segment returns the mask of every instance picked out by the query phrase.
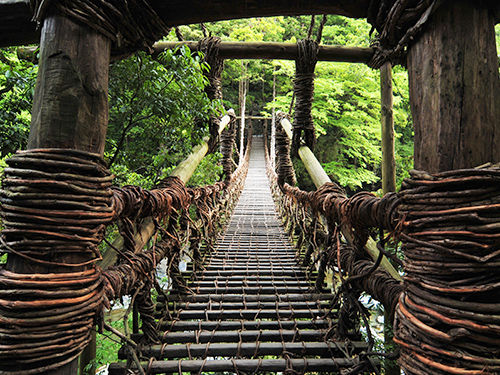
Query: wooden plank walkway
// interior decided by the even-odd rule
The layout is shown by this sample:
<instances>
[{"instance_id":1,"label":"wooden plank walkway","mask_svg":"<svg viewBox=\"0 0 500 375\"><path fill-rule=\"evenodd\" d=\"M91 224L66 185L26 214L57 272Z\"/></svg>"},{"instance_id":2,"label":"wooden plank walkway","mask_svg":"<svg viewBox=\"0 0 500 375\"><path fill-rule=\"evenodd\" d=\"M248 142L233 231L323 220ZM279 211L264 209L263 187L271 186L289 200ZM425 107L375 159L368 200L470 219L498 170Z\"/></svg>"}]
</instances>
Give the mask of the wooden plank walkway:
<instances>
[{"instance_id":1,"label":"wooden plank walkway","mask_svg":"<svg viewBox=\"0 0 500 375\"><path fill-rule=\"evenodd\" d=\"M159 327L161 334L161 344L145 348L141 355L152 360L145 366L149 374L160 374L186 372L202 373L213 372L246 373L271 372L323 372L338 373L341 369L353 366L356 360L350 358L366 348L366 344L358 342L348 344L325 340L325 335L336 323L336 311L329 308L332 295L311 293L312 285L306 276L305 271L297 262L294 249L290 244L277 218L266 171L262 138L254 137L248 174L243 191L226 231L220 239L216 250L208 261L204 270L194 274L189 285L195 295L184 295L171 291L163 305L168 307L170 313L162 312ZM125 374L125 363L111 365L109 371L110 375ZM123 352L121 359L126 359Z\"/></svg>"}]
</instances>

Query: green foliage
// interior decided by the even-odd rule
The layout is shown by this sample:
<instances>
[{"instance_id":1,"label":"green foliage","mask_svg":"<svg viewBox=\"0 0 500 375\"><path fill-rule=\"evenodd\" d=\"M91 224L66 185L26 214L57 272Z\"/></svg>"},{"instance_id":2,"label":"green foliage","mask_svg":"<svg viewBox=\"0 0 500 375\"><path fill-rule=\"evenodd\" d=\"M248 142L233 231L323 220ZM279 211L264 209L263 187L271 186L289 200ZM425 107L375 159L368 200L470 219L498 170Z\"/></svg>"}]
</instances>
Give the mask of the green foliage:
<instances>
[{"instance_id":1,"label":"green foliage","mask_svg":"<svg viewBox=\"0 0 500 375\"><path fill-rule=\"evenodd\" d=\"M222 158L222 154L218 153L213 153L205 156L195 171L188 183L188 186L194 186L192 187L200 186L211 185L219 181L221 175L223 170L222 166L220 162Z\"/></svg>"},{"instance_id":2,"label":"green foliage","mask_svg":"<svg viewBox=\"0 0 500 375\"><path fill-rule=\"evenodd\" d=\"M0 156L3 157L6 155L26 146L31 118L31 112L37 69L38 68L31 63L17 58L14 48L5 48L0 50Z\"/></svg>"},{"instance_id":3,"label":"green foliage","mask_svg":"<svg viewBox=\"0 0 500 375\"><path fill-rule=\"evenodd\" d=\"M380 95L379 72L360 64L319 62L316 67L315 90L312 114L317 131L318 143L314 152L331 178L351 192L361 189L377 190L380 185L380 163L381 159L380 140ZM409 106L407 74L402 68L394 68L395 102L394 107L398 177L399 183L412 166L413 133ZM364 21L350 19L338 16L330 16L323 32L323 43L357 46L367 46L370 42L369 32L371 27ZM274 107L288 113L292 97L292 81L295 69L294 62L288 61L274 62L276 70L279 93ZM309 190L312 186L300 162L294 161L299 181L299 186ZM289 17L288 20L302 31L309 25L310 17ZM263 113L269 115L273 105L268 102Z\"/></svg>"},{"instance_id":4,"label":"green foliage","mask_svg":"<svg viewBox=\"0 0 500 375\"><path fill-rule=\"evenodd\" d=\"M203 90L207 82L202 71L208 67L202 63L199 56L190 52L186 47L176 50L169 50L160 55L159 61L155 61L141 52L125 60L113 63L110 73L110 114L108 136L105 153L113 170L120 178L121 183L135 183L150 187L170 168L180 162L190 151L192 147L199 143L207 132L206 126L200 127L194 119L199 118L206 123L209 115L219 108L216 104L211 104Z\"/></svg>"}]
</instances>

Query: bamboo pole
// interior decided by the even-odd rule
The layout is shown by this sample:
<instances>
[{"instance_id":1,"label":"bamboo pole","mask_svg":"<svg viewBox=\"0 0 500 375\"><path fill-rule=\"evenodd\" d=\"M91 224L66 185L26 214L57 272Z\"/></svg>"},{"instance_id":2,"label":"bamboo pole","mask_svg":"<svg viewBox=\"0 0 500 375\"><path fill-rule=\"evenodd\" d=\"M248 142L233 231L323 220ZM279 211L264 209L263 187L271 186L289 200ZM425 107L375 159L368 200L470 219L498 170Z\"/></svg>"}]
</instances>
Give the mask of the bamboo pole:
<instances>
[{"instance_id":1,"label":"bamboo pole","mask_svg":"<svg viewBox=\"0 0 500 375\"><path fill-rule=\"evenodd\" d=\"M318 188L327 183L332 182L311 150L306 146L299 147L299 156L303 162L315 185ZM383 256L380 266L386 271L395 279L402 282L402 279L398 272L394 268L387 258L388 257ZM365 246L365 249L375 262L378 259L380 251L379 251L375 242L370 236ZM350 227L343 223L340 228L347 241L351 244L354 242L354 236ZM281 121L281 125L291 140L292 137L292 125L286 118Z\"/></svg>"},{"instance_id":2,"label":"bamboo pole","mask_svg":"<svg viewBox=\"0 0 500 375\"><path fill-rule=\"evenodd\" d=\"M297 45L293 43L259 42L221 42L219 48L219 57L222 59L264 59L295 60L298 58L298 52ZM366 63L370 60L374 53L374 49L365 47L350 47L338 46L320 45L317 57L319 61ZM198 50L198 42L194 41L184 41L180 42L158 42L153 45L153 57L167 49L171 49L181 45L185 45L193 51Z\"/></svg>"}]
</instances>

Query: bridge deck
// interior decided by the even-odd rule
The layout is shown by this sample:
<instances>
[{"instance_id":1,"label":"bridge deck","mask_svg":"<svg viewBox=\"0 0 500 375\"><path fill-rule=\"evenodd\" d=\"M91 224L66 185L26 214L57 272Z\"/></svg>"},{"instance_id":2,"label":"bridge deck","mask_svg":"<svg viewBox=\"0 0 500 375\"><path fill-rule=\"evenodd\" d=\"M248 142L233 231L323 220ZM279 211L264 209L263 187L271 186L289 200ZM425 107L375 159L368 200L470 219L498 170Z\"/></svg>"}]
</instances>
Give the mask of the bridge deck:
<instances>
[{"instance_id":1,"label":"bridge deck","mask_svg":"<svg viewBox=\"0 0 500 375\"><path fill-rule=\"evenodd\" d=\"M294 251L278 221L266 172L262 138L254 137L248 174L244 189L225 233L219 240L217 248L208 261L204 270L194 274L189 285L195 295L184 295L171 292L164 304L170 313L162 313L160 317L161 344L146 348L142 353L146 358L154 358L147 366L149 374L189 372L203 373L210 372L250 373L265 372L338 372L343 368L354 366L354 361L345 355L352 356L366 348L366 343L352 343L348 345L326 339L325 335L336 325L336 311L328 308L332 295L312 293L310 284L302 267L298 265ZM125 364L111 364L110 374L125 374Z\"/></svg>"}]
</instances>

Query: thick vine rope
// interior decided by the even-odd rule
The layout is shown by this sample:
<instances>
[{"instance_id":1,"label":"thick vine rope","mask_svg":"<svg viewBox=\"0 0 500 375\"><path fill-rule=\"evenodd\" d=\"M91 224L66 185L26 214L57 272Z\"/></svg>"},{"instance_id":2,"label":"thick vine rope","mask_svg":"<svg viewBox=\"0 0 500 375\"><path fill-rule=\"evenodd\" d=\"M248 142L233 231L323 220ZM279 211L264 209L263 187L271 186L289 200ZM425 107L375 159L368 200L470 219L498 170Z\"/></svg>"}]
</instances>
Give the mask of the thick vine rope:
<instances>
[{"instance_id":1,"label":"thick vine rope","mask_svg":"<svg viewBox=\"0 0 500 375\"><path fill-rule=\"evenodd\" d=\"M281 125L281 120L287 117L286 113L280 112L276 114L276 168L278 177L278 184L281 188L286 183L292 186L296 185L296 176L290 156L290 140Z\"/></svg>"},{"instance_id":2,"label":"thick vine rope","mask_svg":"<svg viewBox=\"0 0 500 375\"><path fill-rule=\"evenodd\" d=\"M379 34L376 42L373 46L377 50L368 65L375 69L380 68L386 61L390 61L394 64L403 64L407 46L416 40L430 17L445 0L417 0L413 1L405 0L371 0L369 7L367 21L372 24Z\"/></svg>"},{"instance_id":3,"label":"thick vine rope","mask_svg":"<svg viewBox=\"0 0 500 375\"><path fill-rule=\"evenodd\" d=\"M402 240L405 257L405 292L400 298L395 327L395 340L402 346L401 363L407 375L432 374L496 374L500 372L500 361L498 350L500 343L500 306L499 302L500 282L498 267L500 263L500 236L497 231L500 226L500 169L473 169L451 171L430 175L424 172L412 172L411 179L406 180L400 193L402 204L399 209L404 213Z\"/></svg>"},{"instance_id":4,"label":"thick vine rope","mask_svg":"<svg viewBox=\"0 0 500 375\"><path fill-rule=\"evenodd\" d=\"M75 150L42 149L19 152L8 160L0 193L4 229L1 234L0 251L8 254L18 262L23 260L39 271L28 274L20 274L11 269L0 267L0 373L19 375L33 374L51 370L70 362L78 356L91 338L91 330L102 304L103 288L101 271L93 264L100 259L98 245L104 236L104 227L113 220L112 193L110 189L112 177L108 172L102 159L97 155ZM66 260L71 254L73 261Z\"/></svg>"},{"instance_id":5,"label":"thick vine rope","mask_svg":"<svg viewBox=\"0 0 500 375\"><path fill-rule=\"evenodd\" d=\"M219 46L221 41L221 37L210 36L199 41L198 46L198 50L204 53L204 60L210 67L208 71L204 71L204 74L207 78L210 84L205 87L205 91L208 97L212 102L217 101L222 101L222 91L221 78L224 67L224 60L219 58ZM210 141L209 142L209 151L213 152L219 141L219 133L218 133L220 121L216 115L211 115L209 122Z\"/></svg>"},{"instance_id":6,"label":"thick vine rope","mask_svg":"<svg viewBox=\"0 0 500 375\"><path fill-rule=\"evenodd\" d=\"M168 33L170 29L161 19L147 0L130 0L126 1L112 0L30 0L34 15L33 19L40 25L46 16L50 15L50 9L57 9L72 20L85 25L107 37L112 41L112 57L122 58L142 49L149 50L152 45Z\"/></svg>"},{"instance_id":7,"label":"thick vine rope","mask_svg":"<svg viewBox=\"0 0 500 375\"><path fill-rule=\"evenodd\" d=\"M316 142L314 125L311 112L314 90L314 71L317 61L317 55L319 48L317 41L309 39L297 41L298 53L298 57L296 61L296 71L294 81L295 111L293 125L293 133L291 151L291 156L297 156L301 141L302 133L304 133L305 143L312 151Z\"/></svg>"},{"instance_id":8,"label":"thick vine rope","mask_svg":"<svg viewBox=\"0 0 500 375\"><path fill-rule=\"evenodd\" d=\"M223 157L222 160L223 173L225 180L229 181L231 177L232 173L234 169L233 152L233 148L235 143L236 135L236 116L232 110L227 113L230 115L230 121L227 127L223 131L221 135L221 153Z\"/></svg>"}]
</instances>

